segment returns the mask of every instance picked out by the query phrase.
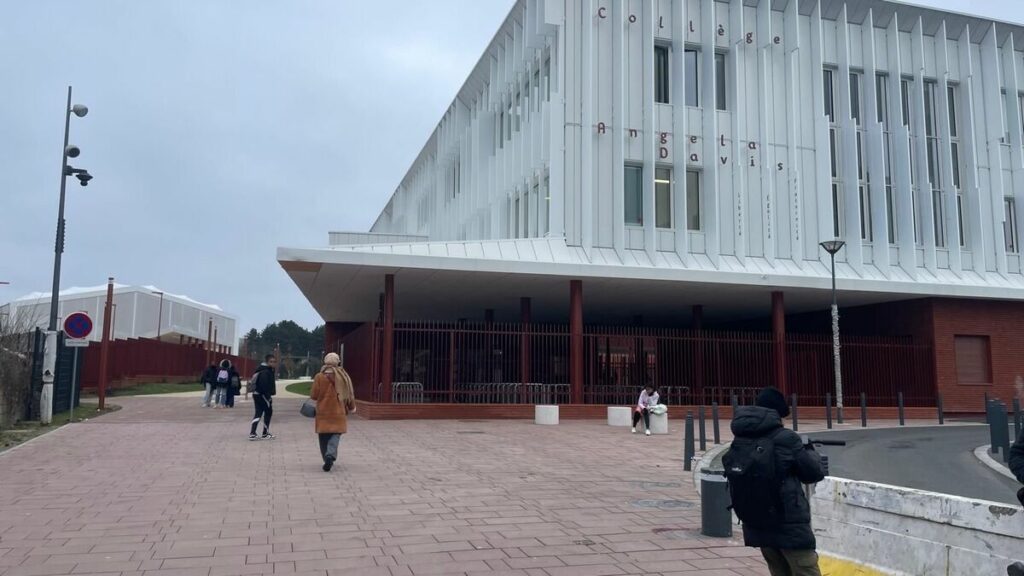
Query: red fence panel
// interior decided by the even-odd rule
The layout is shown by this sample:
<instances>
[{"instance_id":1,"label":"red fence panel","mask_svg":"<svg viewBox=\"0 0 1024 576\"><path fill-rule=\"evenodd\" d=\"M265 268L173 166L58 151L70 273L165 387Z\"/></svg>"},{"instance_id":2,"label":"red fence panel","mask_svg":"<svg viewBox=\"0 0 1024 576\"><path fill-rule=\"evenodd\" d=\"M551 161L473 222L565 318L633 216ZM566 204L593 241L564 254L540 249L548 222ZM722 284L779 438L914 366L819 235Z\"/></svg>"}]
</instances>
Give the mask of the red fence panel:
<instances>
[{"instance_id":1,"label":"red fence panel","mask_svg":"<svg viewBox=\"0 0 1024 576\"><path fill-rule=\"evenodd\" d=\"M171 380L182 381L187 380L198 381L206 365L206 352L202 347L145 339L111 340L108 366L110 387L122 387L145 380L152 381ZM97 388L99 380L99 361L101 344L94 342L83 350L83 356L81 384L83 388ZM254 360L233 355L212 354L211 358L217 362L226 358L231 361L244 381L252 374L257 364Z\"/></svg>"}]
</instances>

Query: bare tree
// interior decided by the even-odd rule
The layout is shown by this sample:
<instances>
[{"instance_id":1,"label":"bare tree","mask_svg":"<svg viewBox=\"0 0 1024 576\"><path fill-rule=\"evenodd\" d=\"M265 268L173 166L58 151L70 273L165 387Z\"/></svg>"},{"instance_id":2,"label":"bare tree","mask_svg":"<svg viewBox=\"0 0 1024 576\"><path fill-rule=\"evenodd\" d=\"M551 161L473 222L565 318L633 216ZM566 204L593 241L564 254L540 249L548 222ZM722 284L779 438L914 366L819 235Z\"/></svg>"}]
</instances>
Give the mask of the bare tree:
<instances>
[{"instance_id":1,"label":"bare tree","mask_svg":"<svg viewBox=\"0 0 1024 576\"><path fill-rule=\"evenodd\" d=\"M26 416L25 411L30 394L33 345L33 335L39 319L35 317L36 307L27 306L21 307L7 305L0 308L0 430L11 426Z\"/></svg>"}]
</instances>

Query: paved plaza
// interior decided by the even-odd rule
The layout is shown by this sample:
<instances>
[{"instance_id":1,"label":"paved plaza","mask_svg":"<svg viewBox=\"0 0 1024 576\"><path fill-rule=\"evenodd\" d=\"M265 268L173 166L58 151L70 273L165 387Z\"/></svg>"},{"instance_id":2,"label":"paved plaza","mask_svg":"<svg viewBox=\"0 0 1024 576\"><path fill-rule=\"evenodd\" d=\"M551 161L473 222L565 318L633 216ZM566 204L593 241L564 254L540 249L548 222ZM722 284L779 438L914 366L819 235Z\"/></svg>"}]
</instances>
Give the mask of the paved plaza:
<instances>
[{"instance_id":1,"label":"paved plaza","mask_svg":"<svg viewBox=\"0 0 1024 576\"><path fill-rule=\"evenodd\" d=\"M727 576L767 574L757 551L728 540L702 538L699 534L700 512L691 477L682 471L680 420L672 421L672 435L646 437L596 421L570 422L547 428L524 421L477 421L469 410L461 421L353 421L342 442L340 464L330 473L322 472L312 422L298 415L299 400L279 399L273 427L278 440L251 442L246 439L251 404L228 410L201 409L194 398L117 398L121 411L64 428L0 456L0 576L91 574L216 576L270 574L417 576L431 574L477 574L546 576L660 574Z\"/></svg>"}]
</instances>

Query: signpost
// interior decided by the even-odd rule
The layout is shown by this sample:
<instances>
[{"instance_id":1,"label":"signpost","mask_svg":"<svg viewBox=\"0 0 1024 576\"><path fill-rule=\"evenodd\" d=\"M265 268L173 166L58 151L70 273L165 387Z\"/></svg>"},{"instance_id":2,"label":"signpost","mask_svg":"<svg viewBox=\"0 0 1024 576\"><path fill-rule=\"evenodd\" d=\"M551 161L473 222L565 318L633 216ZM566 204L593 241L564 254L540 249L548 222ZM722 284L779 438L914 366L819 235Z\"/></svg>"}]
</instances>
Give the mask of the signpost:
<instances>
[{"instance_id":1,"label":"signpost","mask_svg":"<svg viewBox=\"0 0 1024 576\"><path fill-rule=\"evenodd\" d=\"M68 316L64 322L64 330L66 337L65 342L65 346L74 348L74 353L72 371L70 405L70 414L69 423L74 421L74 410L75 392L77 380L78 356L78 352L79 348L88 346L89 342L87 339L93 329L93 324L92 320L86 312L77 312Z\"/></svg>"}]
</instances>

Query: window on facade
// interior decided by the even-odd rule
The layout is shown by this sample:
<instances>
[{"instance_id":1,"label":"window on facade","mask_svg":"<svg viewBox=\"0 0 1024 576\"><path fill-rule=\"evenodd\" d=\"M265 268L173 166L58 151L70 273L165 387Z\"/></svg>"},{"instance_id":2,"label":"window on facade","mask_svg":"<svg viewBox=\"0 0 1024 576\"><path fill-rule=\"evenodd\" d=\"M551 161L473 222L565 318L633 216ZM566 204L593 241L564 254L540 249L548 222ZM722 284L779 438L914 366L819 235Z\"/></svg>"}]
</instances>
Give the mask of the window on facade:
<instances>
[{"instance_id":1,"label":"window on facade","mask_svg":"<svg viewBox=\"0 0 1024 576\"><path fill-rule=\"evenodd\" d=\"M833 182L832 187L832 201L833 223L833 229L834 237L838 238L842 236L843 228L842 215L842 191L839 183Z\"/></svg>"},{"instance_id":2,"label":"window on facade","mask_svg":"<svg viewBox=\"0 0 1024 576\"><path fill-rule=\"evenodd\" d=\"M505 115L505 119L506 123L505 128L506 141L511 141L513 134L513 124L514 126L513 118L515 114L514 102L510 98Z\"/></svg>"},{"instance_id":3,"label":"window on facade","mask_svg":"<svg viewBox=\"0 0 1024 576\"><path fill-rule=\"evenodd\" d=\"M828 118L830 123L835 123L835 110L834 101L833 78L833 71L829 69L823 69L823 86L824 110L825 114Z\"/></svg>"},{"instance_id":4,"label":"window on facade","mask_svg":"<svg viewBox=\"0 0 1024 576\"><path fill-rule=\"evenodd\" d=\"M503 110L498 116L498 124L497 128L496 133L498 139L498 143L497 145L498 149L503 149L505 138L504 125L505 127L505 114Z\"/></svg>"},{"instance_id":5,"label":"window on facade","mask_svg":"<svg viewBox=\"0 0 1024 576\"><path fill-rule=\"evenodd\" d=\"M521 94L517 91L515 95L514 104L514 131L517 132L521 131L522 104L521 99Z\"/></svg>"},{"instance_id":6,"label":"window on facade","mask_svg":"<svg viewBox=\"0 0 1024 576\"><path fill-rule=\"evenodd\" d=\"M1011 141L1010 136L1010 108L1011 104L1009 96L1007 94L1005 88L1002 91L1003 108L1002 112L1003 120L1003 132L1004 130L1003 141L1004 144L1010 144Z\"/></svg>"},{"instance_id":7,"label":"window on facade","mask_svg":"<svg viewBox=\"0 0 1024 576\"><path fill-rule=\"evenodd\" d=\"M535 106L535 111L539 112L541 107L540 103L543 98L543 93L541 85L540 76L540 70L539 68L533 72L533 82L534 88L537 93L534 98Z\"/></svg>"},{"instance_id":8,"label":"window on facade","mask_svg":"<svg viewBox=\"0 0 1024 576\"><path fill-rule=\"evenodd\" d=\"M958 384L992 384L990 345L990 340L988 336L954 335L957 380Z\"/></svg>"},{"instance_id":9,"label":"window on facade","mask_svg":"<svg viewBox=\"0 0 1024 576\"><path fill-rule=\"evenodd\" d=\"M861 229L861 237L863 240L870 241L873 239L870 191L869 187L862 184L859 188L860 204L859 202Z\"/></svg>"},{"instance_id":10,"label":"window on facade","mask_svg":"<svg viewBox=\"0 0 1024 576\"><path fill-rule=\"evenodd\" d=\"M520 232L521 216L521 199L517 196L515 200L514 207L514 238L520 238L521 234Z\"/></svg>"},{"instance_id":11,"label":"window on facade","mask_svg":"<svg viewBox=\"0 0 1024 576\"><path fill-rule=\"evenodd\" d=\"M861 84L861 73L857 72L850 72L850 89L851 111L851 115L857 126L862 125L862 107Z\"/></svg>"},{"instance_id":12,"label":"window on facade","mask_svg":"<svg viewBox=\"0 0 1024 576\"><path fill-rule=\"evenodd\" d=\"M896 209L895 204L895 199L893 193L893 189L891 184L886 184L886 204L887 212L888 234L888 240L890 244L895 244L897 235L897 222L895 218Z\"/></svg>"},{"instance_id":13,"label":"window on facade","mask_svg":"<svg viewBox=\"0 0 1024 576\"><path fill-rule=\"evenodd\" d=\"M454 162L452 172L452 179L453 183L452 188L452 196L453 198L461 193L461 163L459 158L457 157Z\"/></svg>"},{"instance_id":14,"label":"window on facade","mask_svg":"<svg viewBox=\"0 0 1024 576\"><path fill-rule=\"evenodd\" d=\"M927 151L927 157L929 180L933 188L939 188L941 184L939 161L940 157L937 124L938 101L937 96L936 81L926 80L924 86L925 133L928 146Z\"/></svg>"},{"instance_id":15,"label":"window on facade","mask_svg":"<svg viewBox=\"0 0 1024 576\"><path fill-rule=\"evenodd\" d=\"M657 167L655 173L655 209L656 227L661 228L672 228L672 169L665 167Z\"/></svg>"},{"instance_id":16,"label":"window on facade","mask_svg":"<svg viewBox=\"0 0 1024 576\"><path fill-rule=\"evenodd\" d=\"M947 84L947 101L950 132L950 150L952 166L952 183L956 196L958 239L961 247L966 247L966 238L964 217L963 196L961 184L959 124L960 122L958 114L958 86L954 84Z\"/></svg>"},{"instance_id":17,"label":"window on facade","mask_svg":"<svg viewBox=\"0 0 1024 576\"><path fill-rule=\"evenodd\" d=\"M685 106L699 107L699 78L698 71L699 53L697 50L687 49L684 52L685 99Z\"/></svg>"},{"instance_id":18,"label":"window on facade","mask_svg":"<svg viewBox=\"0 0 1024 576\"><path fill-rule=\"evenodd\" d=\"M901 81L901 119L903 126L910 127L910 86L911 80L904 77Z\"/></svg>"},{"instance_id":19,"label":"window on facade","mask_svg":"<svg viewBox=\"0 0 1024 576\"><path fill-rule=\"evenodd\" d=\"M933 206L933 222L935 233L935 243L937 247L946 247L945 216L945 206L942 191L938 190L932 190Z\"/></svg>"},{"instance_id":20,"label":"window on facade","mask_svg":"<svg viewBox=\"0 0 1024 576\"><path fill-rule=\"evenodd\" d=\"M876 98L876 118L877 122L882 123L884 130L888 131L888 77L883 74L876 74L875 84Z\"/></svg>"},{"instance_id":21,"label":"window on facade","mask_svg":"<svg viewBox=\"0 0 1024 576\"><path fill-rule=\"evenodd\" d=\"M549 215L551 196L549 176L545 176L541 193L544 197L539 202L539 221L538 232L539 236L546 236L549 231Z\"/></svg>"},{"instance_id":22,"label":"window on facade","mask_svg":"<svg viewBox=\"0 0 1024 576\"><path fill-rule=\"evenodd\" d=\"M670 103L669 95L670 81L669 47L665 45L655 45L654 78L655 83L654 90L656 103L661 103L666 104Z\"/></svg>"},{"instance_id":23,"label":"window on facade","mask_svg":"<svg viewBox=\"0 0 1024 576\"><path fill-rule=\"evenodd\" d=\"M1019 251L1017 223L1016 222L1016 210L1014 198L1004 198L1004 231L1006 251L1012 253L1016 253Z\"/></svg>"},{"instance_id":24,"label":"window on facade","mask_svg":"<svg viewBox=\"0 0 1024 576\"><path fill-rule=\"evenodd\" d=\"M530 194L527 192L523 194L523 231L524 229L523 238L531 238L531 213L530 209L531 205L530 200Z\"/></svg>"},{"instance_id":25,"label":"window on facade","mask_svg":"<svg viewBox=\"0 0 1024 576\"><path fill-rule=\"evenodd\" d=\"M966 240L964 216L963 198L963 194L958 190L956 195L957 205L958 228L959 236L959 242L961 247L966 247Z\"/></svg>"},{"instance_id":26,"label":"window on facade","mask_svg":"<svg viewBox=\"0 0 1024 576\"><path fill-rule=\"evenodd\" d=\"M723 53L715 53L715 82L716 110L727 110L726 71L726 55Z\"/></svg>"},{"instance_id":27,"label":"window on facade","mask_svg":"<svg viewBox=\"0 0 1024 576\"><path fill-rule=\"evenodd\" d=\"M545 101L550 101L552 92L551 71L551 66L550 57L545 59L543 66L543 82L545 97Z\"/></svg>"},{"instance_id":28,"label":"window on facade","mask_svg":"<svg viewBox=\"0 0 1024 576\"><path fill-rule=\"evenodd\" d=\"M625 176L624 189L625 202L624 211L624 216L625 224L630 225L643 225L643 171L641 166L633 165L626 165L624 172Z\"/></svg>"},{"instance_id":29,"label":"window on facade","mask_svg":"<svg viewBox=\"0 0 1024 576\"><path fill-rule=\"evenodd\" d=\"M1021 129L1024 130L1024 93L1018 93L1018 109L1020 117L1021 125Z\"/></svg>"},{"instance_id":30,"label":"window on facade","mask_svg":"<svg viewBox=\"0 0 1024 576\"><path fill-rule=\"evenodd\" d=\"M895 200L893 196L892 177L891 129L889 115L889 98L888 76L884 74L876 74L875 82L876 102L876 119L882 126L883 134L882 138L886 205L887 239L890 244L895 244L897 235L895 212Z\"/></svg>"},{"instance_id":31,"label":"window on facade","mask_svg":"<svg viewBox=\"0 0 1024 576\"><path fill-rule=\"evenodd\" d=\"M691 231L700 231L702 228L702 210L703 204L701 191L700 172L693 170L687 170L686 175L687 229Z\"/></svg>"}]
</instances>

